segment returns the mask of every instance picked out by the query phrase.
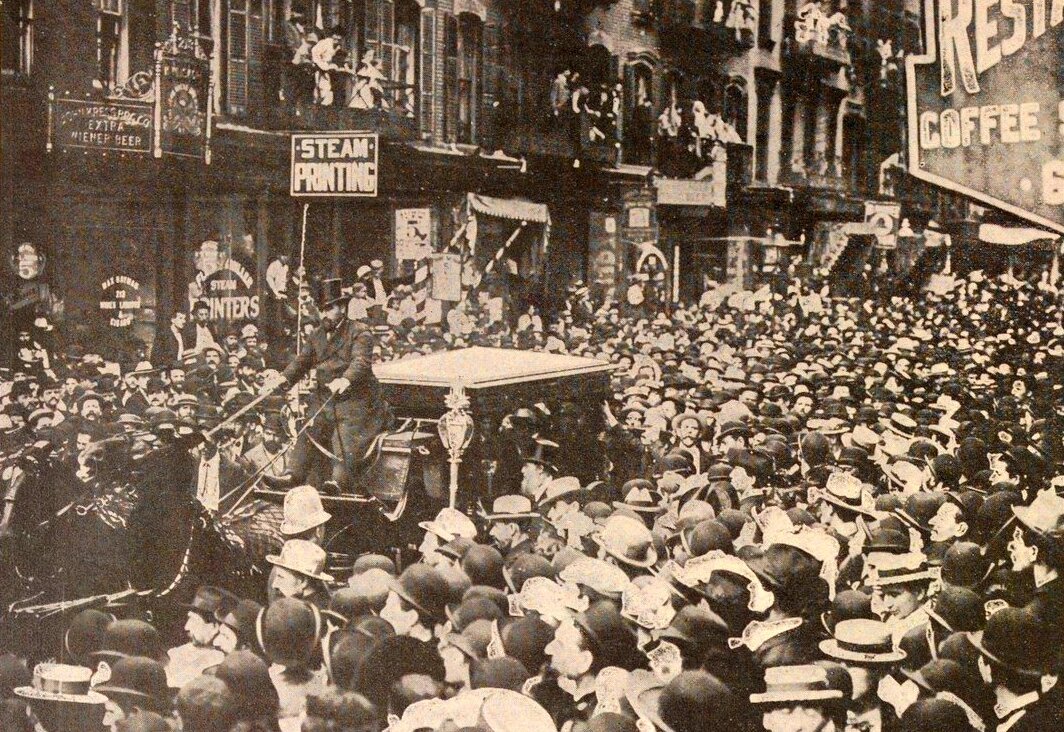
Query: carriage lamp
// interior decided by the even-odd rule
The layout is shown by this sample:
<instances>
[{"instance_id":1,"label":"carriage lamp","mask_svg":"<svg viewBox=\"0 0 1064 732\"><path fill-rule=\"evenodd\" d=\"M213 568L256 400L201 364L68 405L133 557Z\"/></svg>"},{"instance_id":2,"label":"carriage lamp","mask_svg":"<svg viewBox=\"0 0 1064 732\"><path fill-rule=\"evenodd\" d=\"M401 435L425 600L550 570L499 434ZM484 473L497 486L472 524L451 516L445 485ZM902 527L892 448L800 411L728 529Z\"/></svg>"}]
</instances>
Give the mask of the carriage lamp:
<instances>
[{"instance_id":1,"label":"carriage lamp","mask_svg":"<svg viewBox=\"0 0 1064 732\"><path fill-rule=\"evenodd\" d=\"M474 431L473 419L469 413L470 401L465 393L464 385L460 380L451 385L450 393L444 398L448 411L439 418L437 425L441 442L448 451L450 468L449 502L450 508L455 508L458 488L458 472L462 457L472 439Z\"/></svg>"}]
</instances>

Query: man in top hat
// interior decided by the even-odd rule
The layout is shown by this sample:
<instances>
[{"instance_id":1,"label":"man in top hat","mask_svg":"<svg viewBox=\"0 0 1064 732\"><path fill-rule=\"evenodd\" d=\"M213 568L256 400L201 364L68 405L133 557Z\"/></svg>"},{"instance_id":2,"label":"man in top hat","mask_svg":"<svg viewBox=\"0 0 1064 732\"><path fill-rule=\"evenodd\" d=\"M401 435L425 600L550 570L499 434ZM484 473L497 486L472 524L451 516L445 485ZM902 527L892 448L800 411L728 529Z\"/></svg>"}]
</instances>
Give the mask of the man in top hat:
<instances>
[{"instance_id":1,"label":"man in top hat","mask_svg":"<svg viewBox=\"0 0 1064 732\"><path fill-rule=\"evenodd\" d=\"M331 453L333 489L355 489L354 477L365 462L368 449L373 441L391 422L391 412L372 370L375 339L372 330L364 324L349 320L346 316L347 295L342 294L339 278L322 281L318 303L321 314L321 325L311 333L304 348L275 382L264 385L264 389L271 390L282 384L293 384L313 369L316 373L317 389L310 400L309 415L317 414L312 428L304 432L297 441L292 462L292 479L297 485L306 481L311 449L321 452L324 447ZM312 448L311 438L318 444Z\"/></svg>"},{"instance_id":2,"label":"man in top hat","mask_svg":"<svg viewBox=\"0 0 1064 732\"><path fill-rule=\"evenodd\" d=\"M189 642L169 650L166 668L167 684L172 689L179 689L206 669L219 664L225 655L212 645L220 629L215 614L224 613L223 607L235 604L236 598L229 593L216 587L208 586L200 586L197 590L191 603L186 606L187 618L184 630L188 634Z\"/></svg>"},{"instance_id":3,"label":"man in top hat","mask_svg":"<svg viewBox=\"0 0 1064 732\"><path fill-rule=\"evenodd\" d=\"M543 495L546 485L556 477L558 470L555 464L555 452L559 446L554 442L537 436L533 438L531 450L522 456L521 479L520 492L534 502L538 502Z\"/></svg>"}]
</instances>

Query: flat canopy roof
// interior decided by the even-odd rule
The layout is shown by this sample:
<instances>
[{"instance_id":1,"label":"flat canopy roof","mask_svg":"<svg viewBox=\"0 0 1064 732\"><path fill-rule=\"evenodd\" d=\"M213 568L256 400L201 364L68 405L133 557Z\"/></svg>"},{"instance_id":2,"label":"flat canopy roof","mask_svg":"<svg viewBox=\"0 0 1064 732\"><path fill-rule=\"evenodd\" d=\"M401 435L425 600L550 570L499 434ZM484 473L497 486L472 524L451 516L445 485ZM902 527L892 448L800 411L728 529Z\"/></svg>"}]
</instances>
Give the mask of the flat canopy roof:
<instances>
[{"instance_id":1,"label":"flat canopy roof","mask_svg":"<svg viewBox=\"0 0 1064 732\"><path fill-rule=\"evenodd\" d=\"M468 390L516 383L531 382L562 377L611 371L615 367L608 362L596 359L523 350L480 347L463 349L404 359L376 365L374 371L379 381L386 384L405 384L435 386L450 386L460 380Z\"/></svg>"}]
</instances>

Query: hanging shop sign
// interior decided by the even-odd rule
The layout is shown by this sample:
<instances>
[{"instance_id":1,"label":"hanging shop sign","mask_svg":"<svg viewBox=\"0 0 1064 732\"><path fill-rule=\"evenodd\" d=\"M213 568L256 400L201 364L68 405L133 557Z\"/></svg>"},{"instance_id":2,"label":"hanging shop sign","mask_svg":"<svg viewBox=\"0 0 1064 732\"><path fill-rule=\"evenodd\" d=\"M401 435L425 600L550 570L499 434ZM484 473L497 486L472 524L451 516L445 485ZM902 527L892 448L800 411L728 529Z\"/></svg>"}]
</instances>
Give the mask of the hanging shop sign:
<instances>
[{"instance_id":1,"label":"hanging shop sign","mask_svg":"<svg viewBox=\"0 0 1064 732\"><path fill-rule=\"evenodd\" d=\"M900 203L885 201L865 201L864 206L864 214L865 222L869 227L871 233L876 236L879 246L883 248L893 248L896 244L901 208Z\"/></svg>"},{"instance_id":2,"label":"hanging shop sign","mask_svg":"<svg viewBox=\"0 0 1064 732\"><path fill-rule=\"evenodd\" d=\"M154 115L152 103L136 101L101 101L56 97L53 91L50 95L50 116L49 139L45 148L50 152L56 147L63 149L78 149L135 154L151 154L154 136Z\"/></svg>"},{"instance_id":3,"label":"hanging shop sign","mask_svg":"<svg viewBox=\"0 0 1064 732\"><path fill-rule=\"evenodd\" d=\"M1064 64L1064 16L1060 2L1003 0L924 0L928 53L907 58L909 171L913 176L983 201L1058 231L1064 231Z\"/></svg>"},{"instance_id":4,"label":"hanging shop sign","mask_svg":"<svg viewBox=\"0 0 1064 732\"><path fill-rule=\"evenodd\" d=\"M163 154L195 158L203 157L210 164L210 71L208 62L192 53L187 53L176 47L171 53L161 52L157 62L157 130L155 156L159 157Z\"/></svg>"},{"instance_id":5,"label":"hanging shop sign","mask_svg":"<svg viewBox=\"0 0 1064 732\"><path fill-rule=\"evenodd\" d=\"M450 253L444 253L433 256L431 266L432 298L440 301L459 302L462 298L462 263L460 254Z\"/></svg>"},{"instance_id":6,"label":"hanging shop sign","mask_svg":"<svg viewBox=\"0 0 1064 732\"><path fill-rule=\"evenodd\" d=\"M190 308L197 301L205 301L209 307L211 320L238 321L258 318L260 309L260 299L254 287L254 278L244 265L229 254L230 247L220 246L217 241L209 240L202 243L193 255L196 272L194 280L188 284Z\"/></svg>"},{"instance_id":7,"label":"hanging shop sign","mask_svg":"<svg viewBox=\"0 0 1064 732\"><path fill-rule=\"evenodd\" d=\"M715 177L704 180L696 180L661 178L657 178L655 182L657 189L657 204L662 205L685 206L720 207L726 206L726 182L723 176Z\"/></svg>"},{"instance_id":8,"label":"hanging shop sign","mask_svg":"<svg viewBox=\"0 0 1064 732\"><path fill-rule=\"evenodd\" d=\"M378 192L378 168L379 138L376 133L356 132L334 132L332 133L293 134L291 141L291 161L290 194L294 196L337 197L375 197Z\"/></svg>"},{"instance_id":9,"label":"hanging shop sign","mask_svg":"<svg viewBox=\"0 0 1064 732\"><path fill-rule=\"evenodd\" d=\"M400 261L420 261L432 255L432 230L431 209L425 208L397 209L395 213L395 258Z\"/></svg>"},{"instance_id":10,"label":"hanging shop sign","mask_svg":"<svg viewBox=\"0 0 1064 732\"><path fill-rule=\"evenodd\" d=\"M108 319L108 324L113 327L122 328L131 326L137 313L142 309L141 288L139 281L124 275L115 275L104 280L101 284L101 295L99 305L101 311Z\"/></svg>"}]
</instances>

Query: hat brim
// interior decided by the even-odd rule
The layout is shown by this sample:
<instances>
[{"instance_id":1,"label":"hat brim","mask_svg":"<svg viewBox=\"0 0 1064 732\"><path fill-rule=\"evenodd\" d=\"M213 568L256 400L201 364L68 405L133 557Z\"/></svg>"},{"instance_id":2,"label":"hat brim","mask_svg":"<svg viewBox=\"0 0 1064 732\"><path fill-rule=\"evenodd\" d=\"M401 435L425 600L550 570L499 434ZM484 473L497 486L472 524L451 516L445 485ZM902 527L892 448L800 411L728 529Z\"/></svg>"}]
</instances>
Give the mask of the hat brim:
<instances>
[{"instance_id":1,"label":"hat brim","mask_svg":"<svg viewBox=\"0 0 1064 732\"><path fill-rule=\"evenodd\" d=\"M282 568L300 575L310 577L325 582L334 582L335 578L333 576L323 572L318 574L311 574L302 569L294 567L288 564L282 563L280 555L267 555L266 561L275 566Z\"/></svg>"},{"instance_id":2,"label":"hat brim","mask_svg":"<svg viewBox=\"0 0 1064 732\"><path fill-rule=\"evenodd\" d=\"M536 519L542 518L541 514L537 512L517 512L513 513L480 513L481 518L489 522L508 521L514 521Z\"/></svg>"},{"instance_id":3,"label":"hat brim","mask_svg":"<svg viewBox=\"0 0 1064 732\"><path fill-rule=\"evenodd\" d=\"M167 702L144 692L137 690L129 689L122 687L113 687L105 684L95 688L95 691L109 698L114 697L121 697L134 700L139 704L144 704L153 711L161 711L165 710L167 706Z\"/></svg>"},{"instance_id":4,"label":"hat brim","mask_svg":"<svg viewBox=\"0 0 1064 732\"><path fill-rule=\"evenodd\" d=\"M660 505L654 505L632 504L621 501L613 501L612 504L614 508L623 509L627 509L635 511L639 513L657 513L666 511L667 507Z\"/></svg>"},{"instance_id":5,"label":"hat brim","mask_svg":"<svg viewBox=\"0 0 1064 732\"><path fill-rule=\"evenodd\" d=\"M643 670L632 671L629 677L629 681L625 691L625 698L639 717L648 721L661 732L674 732L673 728L662 720L658 711L659 700L665 685L650 672Z\"/></svg>"},{"instance_id":6,"label":"hat brim","mask_svg":"<svg viewBox=\"0 0 1064 732\"><path fill-rule=\"evenodd\" d=\"M332 518L332 514L323 511L309 520L304 526L295 526L286 520L281 523L280 529L280 533L287 536L292 536L306 532L325 524Z\"/></svg>"},{"instance_id":7,"label":"hat brim","mask_svg":"<svg viewBox=\"0 0 1064 732\"><path fill-rule=\"evenodd\" d=\"M92 689L83 695L77 695L44 691L31 686L15 687L13 691L16 696L33 701L49 701L65 703L94 705L105 704L107 699L104 695Z\"/></svg>"},{"instance_id":8,"label":"hat brim","mask_svg":"<svg viewBox=\"0 0 1064 732\"><path fill-rule=\"evenodd\" d=\"M832 689L816 690L781 692L768 692L751 694L749 698L750 702L756 704L763 704L784 703L806 701L824 701L838 699L842 699L843 695L842 690Z\"/></svg>"},{"instance_id":9,"label":"hat brim","mask_svg":"<svg viewBox=\"0 0 1064 732\"><path fill-rule=\"evenodd\" d=\"M1014 672L1030 677L1040 677L1047 673L1046 670L1030 668L1022 668L1006 661L989 651L983 643L983 631L965 632L965 634L974 647L975 646L979 653L998 664L1007 668Z\"/></svg>"},{"instance_id":10,"label":"hat brim","mask_svg":"<svg viewBox=\"0 0 1064 732\"><path fill-rule=\"evenodd\" d=\"M861 653L847 650L840 647L837 640L833 638L819 642L819 648L822 653L836 659L861 664L886 664L899 662L907 658L904 650L898 649L883 653Z\"/></svg>"},{"instance_id":11,"label":"hat brim","mask_svg":"<svg viewBox=\"0 0 1064 732\"><path fill-rule=\"evenodd\" d=\"M602 541L600 538L596 537L595 542L611 556L629 566L646 569L651 567L658 562L658 554L656 549L653 545L649 545L646 559L637 561L627 557L617 551Z\"/></svg>"},{"instance_id":12,"label":"hat brim","mask_svg":"<svg viewBox=\"0 0 1064 732\"><path fill-rule=\"evenodd\" d=\"M828 494L821 493L820 498L826 502L839 508L853 512L870 518L877 519L883 515L871 508L866 508L862 506L854 506L843 501Z\"/></svg>"}]
</instances>

